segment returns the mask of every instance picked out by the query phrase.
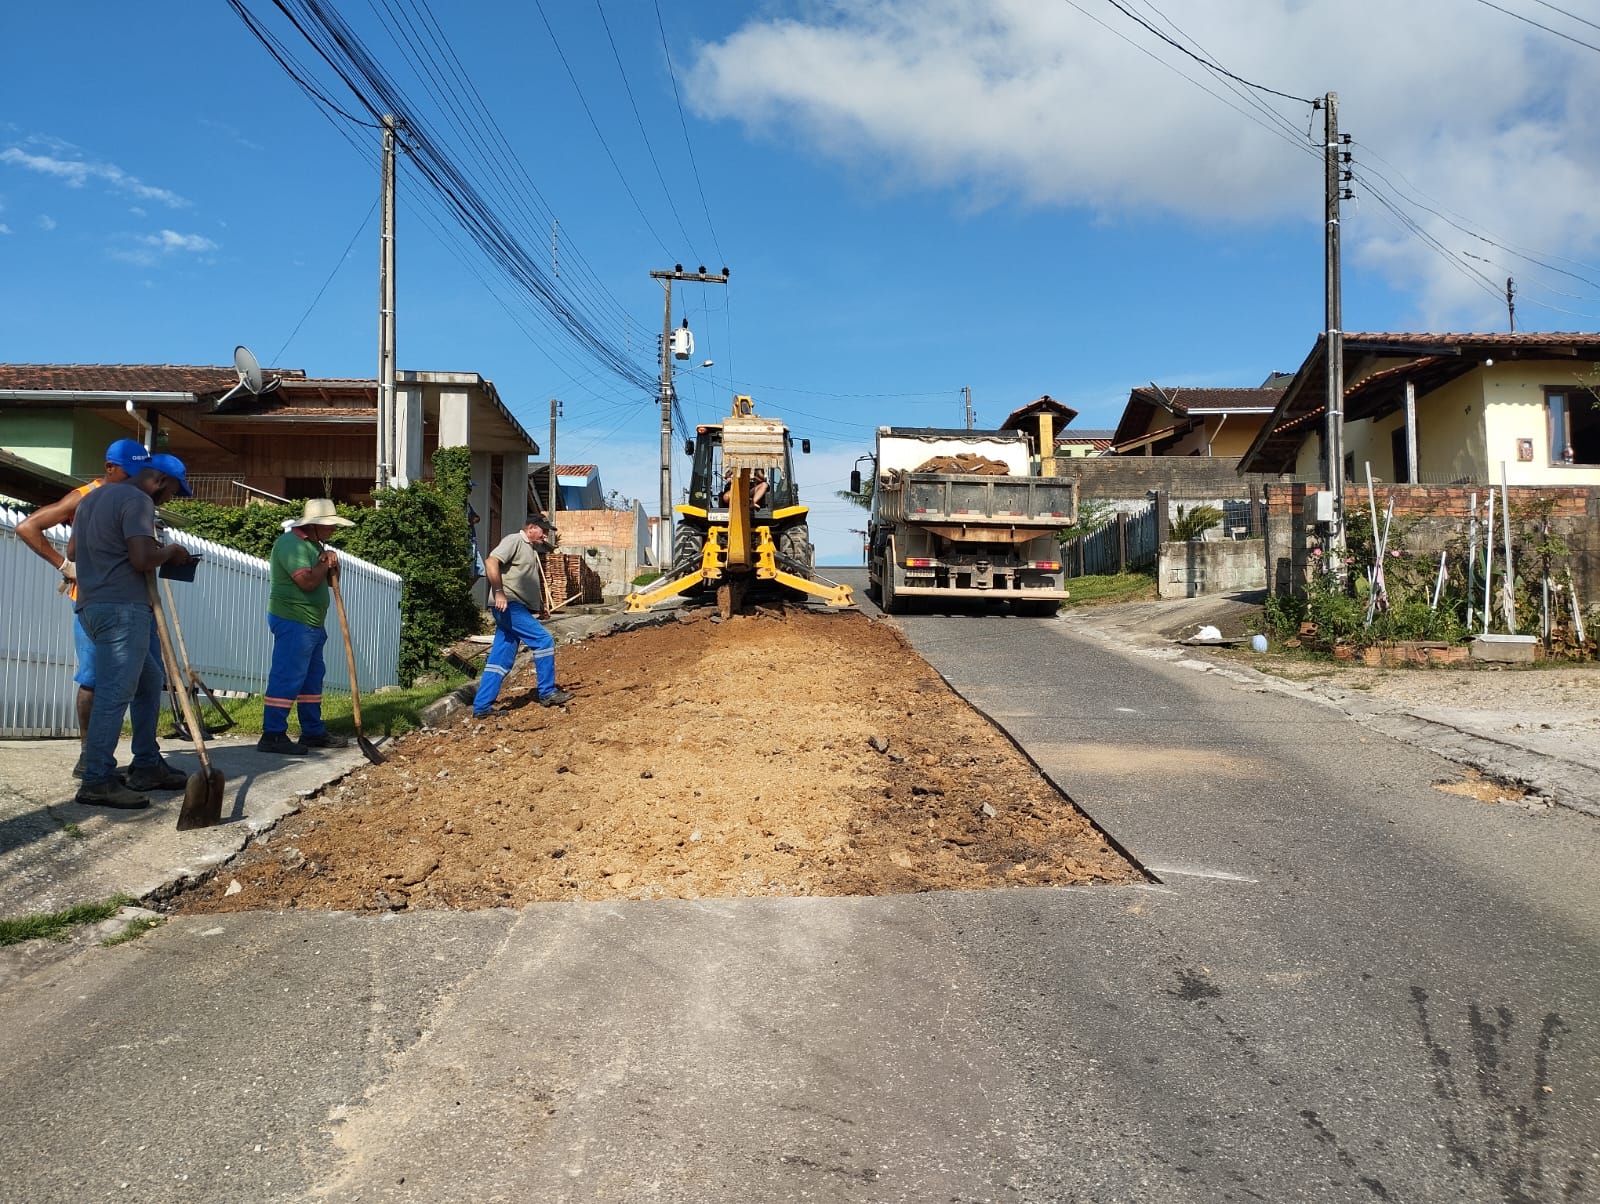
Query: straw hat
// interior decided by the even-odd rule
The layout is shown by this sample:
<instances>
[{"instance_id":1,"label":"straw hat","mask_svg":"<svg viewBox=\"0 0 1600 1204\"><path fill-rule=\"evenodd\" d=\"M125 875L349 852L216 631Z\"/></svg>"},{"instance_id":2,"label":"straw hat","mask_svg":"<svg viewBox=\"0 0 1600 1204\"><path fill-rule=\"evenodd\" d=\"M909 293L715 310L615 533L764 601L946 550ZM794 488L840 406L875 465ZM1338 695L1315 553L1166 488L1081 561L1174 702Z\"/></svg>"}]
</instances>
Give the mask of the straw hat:
<instances>
[{"instance_id":1,"label":"straw hat","mask_svg":"<svg viewBox=\"0 0 1600 1204\"><path fill-rule=\"evenodd\" d=\"M325 498L308 499L303 515L290 524L295 527L308 526L323 526L350 527L355 525L352 521L338 515L333 501Z\"/></svg>"}]
</instances>

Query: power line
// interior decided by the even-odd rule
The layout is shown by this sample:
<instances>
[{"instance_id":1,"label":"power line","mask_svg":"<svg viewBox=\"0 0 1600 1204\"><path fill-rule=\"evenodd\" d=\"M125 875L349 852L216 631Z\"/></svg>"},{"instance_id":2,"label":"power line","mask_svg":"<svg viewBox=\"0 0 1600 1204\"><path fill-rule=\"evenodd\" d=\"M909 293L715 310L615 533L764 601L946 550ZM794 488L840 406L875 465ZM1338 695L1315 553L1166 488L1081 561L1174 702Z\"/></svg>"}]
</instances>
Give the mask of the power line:
<instances>
[{"instance_id":1,"label":"power line","mask_svg":"<svg viewBox=\"0 0 1600 1204\"><path fill-rule=\"evenodd\" d=\"M1314 104L1313 100L1276 90L1249 80L1230 71L1214 61L1203 57L1174 40L1128 9L1118 0L1106 0L1114 7L1158 38L1212 71L1225 76L1249 88L1305 104Z\"/></svg>"},{"instance_id":2,"label":"power line","mask_svg":"<svg viewBox=\"0 0 1600 1204\"><path fill-rule=\"evenodd\" d=\"M1543 31L1572 42L1587 49L1600 51L1600 47L1583 41L1573 36L1551 28L1523 15L1486 0L1477 0L1483 5L1501 13L1528 24ZM1552 5L1547 6L1571 18L1572 14L1566 13ZM1595 24L1581 18L1573 17L1585 24Z\"/></svg>"},{"instance_id":3,"label":"power line","mask_svg":"<svg viewBox=\"0 0 1600 1204\"><path fill-rule=\"evenodd\" d=\"M617 46L600 0L595 0L595 6L600 18L641 135L650 159L679 229L695 258L699 258L674 202L644 124Z\"/></svg>"}]
</instances>

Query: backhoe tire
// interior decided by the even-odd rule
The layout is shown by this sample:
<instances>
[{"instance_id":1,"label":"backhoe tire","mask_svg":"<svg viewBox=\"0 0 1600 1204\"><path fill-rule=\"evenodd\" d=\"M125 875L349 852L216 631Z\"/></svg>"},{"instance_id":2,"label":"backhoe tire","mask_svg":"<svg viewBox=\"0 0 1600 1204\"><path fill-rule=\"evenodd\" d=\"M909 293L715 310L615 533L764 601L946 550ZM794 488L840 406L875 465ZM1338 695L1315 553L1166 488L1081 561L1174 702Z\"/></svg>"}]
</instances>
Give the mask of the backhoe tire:
<instances>
[{"instance_id":1,"label":"backhoe tire","mask_svg":"<svg viewBox=\"0 0 1600 1204\"><path fill-rule=\"evenodd\" d=\"M681 524L674 536L671 572L674 577L680 577L697 570L701 566L706 534L705 530L686 524Z\"/></svg>"},{"instance_id":2,"label":"backhoe tire","mask_svg":"<svg viewBox=\"0 0 1600 1204\"><path fill-rule=\"evenodd\" d=\"M808 525L802 521L784 529L779 534L777 544L778 555L792 565L799 565L808 570L814 567L814 549L809 539Z\"/></svg>"}]
</instances>

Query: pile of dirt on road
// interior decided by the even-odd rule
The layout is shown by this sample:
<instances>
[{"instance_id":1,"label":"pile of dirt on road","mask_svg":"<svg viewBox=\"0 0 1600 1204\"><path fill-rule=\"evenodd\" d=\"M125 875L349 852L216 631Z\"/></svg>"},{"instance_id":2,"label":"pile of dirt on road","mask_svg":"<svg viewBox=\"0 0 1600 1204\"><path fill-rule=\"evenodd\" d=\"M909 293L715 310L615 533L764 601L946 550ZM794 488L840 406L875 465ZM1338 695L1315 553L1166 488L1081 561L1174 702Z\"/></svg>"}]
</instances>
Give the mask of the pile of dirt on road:
<instances>
[{"instance_id":1,"label":"pile of dirt on road","mask_svg":"<svg viewBox=\"0 0 1600 1204\"><path fill-rule=\"evenodd\" d=\"M170 910L482 908L540 901L875 894L1020 885L1074 885L1139 881L1142 877L994 725L954 693L892 626L862 616L792 609L714 621L706 613L560 648L557 678L577 696L566 708L541 708L514 677L505 714L410 734L388 748L388 764L361 769L328 789L201 883L170 901Z\"/></svg>"}]
</instances>

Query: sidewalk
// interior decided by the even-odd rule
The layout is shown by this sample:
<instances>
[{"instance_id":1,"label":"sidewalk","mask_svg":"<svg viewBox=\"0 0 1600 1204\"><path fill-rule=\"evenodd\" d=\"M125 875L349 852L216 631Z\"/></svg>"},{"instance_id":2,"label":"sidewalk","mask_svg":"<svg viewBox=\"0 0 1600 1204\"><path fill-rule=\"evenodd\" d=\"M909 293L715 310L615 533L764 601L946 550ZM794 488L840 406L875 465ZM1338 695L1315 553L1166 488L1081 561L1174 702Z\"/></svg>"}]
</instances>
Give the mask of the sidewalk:
<instances>
[{"instance_id":1,"label":"sidewalk","mask_svg":"<svg viewBox=\"0 0 1600 1204\"><path fill-rule=\"evenodd\" d=\"M1240 594L1081 608L1064 613L1061 621L1072 629L1154 655L1224 674L1250 686L1306 696L1337 709L1361 725L1475 769L1491 777L1525 786L1545 801L1600 818L1600 666L1592 664L1540 669L1373 669L1334 666L1298 679L1252 668L1248 654L1229 656L1182 642L1201 625L1215 625L1225 638L1246 642L1245 624L1258 613L1258 601Z\"/></svg>"},{"instance_id":2,"label":"sidewalk","mask_svg":"<svg viewBox=\"0 0 1600 1204\"><path fill-rule=\"evenodd\" d=\"M358 747L318 751L302 758L257 753L254 735L207 740L207 754L226 782L221 825L180 833L175 826L184 791L154 793L150 809L124 812L72 803L78 782L69 775L81 747L71 739L0 741L0 918L17 918L105 900L119 894L138 898L223 863L255 836L298 808L301 799L367 764ZM559 644L578 641L613 624L619 616L618 606L559 612L548 625ZM173 766L189 774L200 766L192 744L164 739L163 754ZM118 765L127 766L132 753L125 740L118 748Z\"/></svg>"}]
</instances>

